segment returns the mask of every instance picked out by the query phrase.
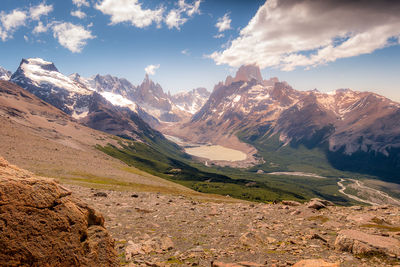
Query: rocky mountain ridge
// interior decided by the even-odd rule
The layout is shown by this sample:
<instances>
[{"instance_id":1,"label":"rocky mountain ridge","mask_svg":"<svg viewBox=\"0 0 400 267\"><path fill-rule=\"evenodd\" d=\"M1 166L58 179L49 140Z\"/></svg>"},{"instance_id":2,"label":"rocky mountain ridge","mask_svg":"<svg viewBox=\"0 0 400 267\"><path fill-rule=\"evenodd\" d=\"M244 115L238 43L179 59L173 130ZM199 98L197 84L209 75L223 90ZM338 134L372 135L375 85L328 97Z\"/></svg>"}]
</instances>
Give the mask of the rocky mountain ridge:
<instances>
[{"instance_id":1,"label":"rocky mountain ridge","mask_svg":"<svg viewBox=\"0 0 400 267\"><path fill-rule=\"evenodd\" d=\"M20 66L14 74L1 70L1 75L2 79L9 80L17 84L26 89L62 110L77 119L86 117L91 96L96 92L116 106L126 107L137 113L139 117L156 129L163 122L175 122L188 120L193 113L199 110L207 97L207 93L203 90L198 94L196 89L188 93L189 97L184 94L180 94L176 96L165 93L160 85L153 82L147 74L140 85L135 86L127 80L109 75L96 75L89 78L85 78L76 73L66 76L60 73L53 63L39 58L22 59Z\"/></svg>"},{"instance_id":2,"label":"rocky mountain ridge","mask_svg":"<svg viewBox=\"0 0 400 267\"><path fill-rule=\"evenodd\" d=\"M187 92L183 92L177 93L171 96L172 102L180 109L189 113L194 114L201 109L201 108L205 103L208 99L210 95L210 91L209 93L206 88L204 88L200 87Z\"/></svg>"},{"instance_id":3,"label":"rocky mountain ridge","mask_svg":"<svg viewBox=\"0 0 400 267\"><path fill-rule=\"evenodd\" d=\"M89 87L87 81L76 74L68 77L60 73L53 63L45 61L39 58L32 58L30 59L23 59L18 69L11 77L10 82L18 85L43 100L61 110L89 127L109 133L122 136L136 140L144 141L146 137L152 139L155 135L160 136L162 135L152 128L140 117L152 118L133 102L114 92L103 90L98 92Z\"/></svg>"},{"instance_id":4,"label":"rocky mountain ridge","mask_svg":"<svg viewBox=\"0 0 400 267\"><path fill-rule=\"evenodd\" d=\"M347 89L342 89L327 93L322 93L315 90L307 91L297 91L285 82L280 82L275 78L268 80L262 80L253 66L240 68L235 78L228 78L226 82L218 84L209 98L200 111L194 114L190 122L175 130L176 135L189 129L194 133L195 142L203 142L215 136L228 136L241 132L249 141L278 136L282 145L290 145L303 144L310 148L328 145L328 151L332 155L343 155L351 157L360 153L365 157L386 159L385 168L391 164L391 170L396 169L400 170L400 104L377 94L369 92L360 92Z\"/></svg>"},{"instance_id":5,"label":"rocky mountain ridge","mask_svg":"<svg viewBox=\"0 0 400 267\"><path fill-rule=\"evenodd\" d=\"M78 119L87 115L87 109L88 103L94 92L83 85L74 81L68 77L60 73L52 62L45 61L39 58L31 58L29 59L23 59L15 73L11 76L10 81L18 85L61 110L75 118Z\"/></svg>"},{"instance_id":6,"label":"rocky mountain ridge","mask_svg":"<svg viewBox=\"0 0 400 267\"><path fill-rule=\"evenodd\" d=\"M69 76L76 81L101 94L109 100L119 97L121 102L126 101L134 102L143 111L137 113L149 124L156 128L163 122L178 122L188 120L192 114L198 111L207 99L209 94L203 89L199 90L195 89L189 92L180 93L173 95L164 92L161 85L151 80L147 74L140 85L135 86L127 80L109 75L96 75L90 78L83 78L77 74L73 74Z\"/></svg>"}]
</instances>

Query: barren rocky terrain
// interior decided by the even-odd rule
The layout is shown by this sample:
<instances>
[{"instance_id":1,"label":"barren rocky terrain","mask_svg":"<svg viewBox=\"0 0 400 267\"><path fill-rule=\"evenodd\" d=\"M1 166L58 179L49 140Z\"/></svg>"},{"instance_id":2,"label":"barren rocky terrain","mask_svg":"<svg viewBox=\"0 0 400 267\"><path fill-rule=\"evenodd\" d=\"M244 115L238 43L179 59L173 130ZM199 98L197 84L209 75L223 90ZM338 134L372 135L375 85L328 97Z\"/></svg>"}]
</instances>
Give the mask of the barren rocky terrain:
<instances>
[{"instance_id":1,"label":"barren rocky terrain","mask_svg":"<svg viewBox=\"0 0 400 267\"><path fill-rule=\"evenodd\" d=\"M389 206L362 206L344 207L332 206L328 201L314 200L305 204L289 201L277 204L266 204L237 201L230 203L230 197L216 201L178 195L137 192L123 192L85 188L72 185L68 188L98 210L104 215L106 226L116 240L116 244L121 264L132 266L208 266L212 263L216 266L291 266L298 263L294 266L395 266L400 264L400 208ZM323 259L316 265L302 265L297 262L308 259Z\"/></svg>"}]
</instances>

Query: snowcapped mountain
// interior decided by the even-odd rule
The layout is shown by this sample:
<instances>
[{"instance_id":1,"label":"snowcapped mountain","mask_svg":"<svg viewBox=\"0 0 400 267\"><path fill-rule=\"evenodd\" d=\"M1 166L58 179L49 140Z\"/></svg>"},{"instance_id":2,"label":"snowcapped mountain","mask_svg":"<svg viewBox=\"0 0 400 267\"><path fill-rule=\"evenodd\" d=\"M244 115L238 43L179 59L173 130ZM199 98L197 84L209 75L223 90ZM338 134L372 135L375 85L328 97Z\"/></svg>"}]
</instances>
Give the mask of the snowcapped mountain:
<instances>
[{"instance_id":1,"label":"snowcapped mountain","mask_svg":"<svg viewBox=\"0 0 400 267\"><path fill-rule=\"evenodd\" d=\"M184 111L189 113L194 114L201 109L201 107L205 104L208 99L210 95L210 92L205 88L197 88L187 92L182 92L175 94L170 97L171 101L180 109Z\"/></svg>"},{"instance_id":2,"label":"snowcapped mountain","mask_svg":"<svg viewBox=\"0 0 400 267\"><path fill-rule=\"evenodd\" d=\"M1 67L0 68L0 80L4 80L8 81L9 80L11 76L11 72Z\"/></svg>"},{"instance_id":3,"label":"snowcapped mountain","mask_svg":"<svg viewBox=\"0 0 400 267\"><path fill-rule=\"evenodd\" d=\"M138 86L134 96L137 103L147 112L158 119L161 122L176 122L180 121L186 117L189 117L190 115L184 113L178 108L175 105L170 99L169 95L167 95L159 84L152 81L147 74L146 75L142 83Z\"/></svg>"},{"instance_id":4,"label":"snowcapped mountain","mask_svg":"<svg viewBox=\"0 0 400 267\"><path fill-rule=\"evenodd\" d=\"M120 78L109 75L105 75L103 76L99 74L87 79L87 82L90 87L100 93L103 92L107 92L112 93L116 95L120 95L125 98L129 100L134 100L134 95L137 89L137 87L133 85L127 80L123 78Z\"/></svg>"},{"instance_id":5,"label":"snowcapped mountain","mask_svg":"<svg viewBox=\"0 0 400 267\"><path fill-rule=\"evenodd\" d=\"M39 58L31 58L22 60L17 70L11 77L10 81L22 87L40 98L70 115L78 119L87 115L87 106L93 91L81 84L60 73L53 63Z\"/></svg>"},{"instance_id":6,"label":"snowcapped mountain","mask_svg":"<svg viewBox=\"0 0 400 267\"><path fill-rule=\"evenodd\" d=\"M46 102L65 112L89 127L116 135L123 136L134 139L145 140L144 137L160 136L160 133L150 128L138 115L145 117L146 113L132 101L120 94L120 91L113 90L106 86L102 89L97 89L96 85L99 79L94 78L90 80L81 77L77 74L70 75L69 77L59 72L54 64L39 58L22 59L18 69L11 77L10 81L32 93Z\"/></svg>"},{"instance_id":7,"label":"snowcapped mountain","mask_svg":"<svg viewBox=\"0 0 400 267\"><path fill-rule=\"evenodd\" d=\"M112 103L126 106L137 112L141 118L151 125L156 128L163 122L176 122L189 119L191 115L188 111L179 107L173 102L173 98L168 94L166 94L158 83L155 83L146 75L142 83L138 86L132 85L128 80L108 75L96 75L90 78L84 78L76 74L71 74L70 78L84 86L92 90L97 92Z\"/></svg>"},{"instance_id":8,"label":"snowcapped mountain","mask_svg":"<svg viewBox=\"0 0 400 267\"><path fill-rule=\"evenodd\" d=\"M218 83L205 105L192 117L190 122L185 124L180 128L176 127L175 132L178 137L180 132L186 133L190 130L195 141L215 140L239 133L247 140L266 140L277 135L282 145L290 145L303 144L310 148L328 146L328 153L352 157L361 154L372 157L378 156L390 161L400 170L400 104L384 97L370 92L360 92L347 89L340 89L330 93L322 93L316 90L308 91L297 91L285 82L280 82L275 78L268 80L263 80L254 66L242 66L235 77L228 77L225 83Z\"/></svg>"},{"instance_id":9,"label":"snowcapped mountain","mask_svg":"<svg viewBox=\"0 0 400 267\"><path fill-rule=\"evenodd\" d=\"M130 109L135 112L139 111L135 102L130 100L133 86L127 80L114 77L110 75L103 76L97 75L91 78L86 79L82 77L79 74L75 73L69 76L69 78L92 91L94 91L98 93L112 104L116 106L125 107Z\"/></svg>"}]
</instances>

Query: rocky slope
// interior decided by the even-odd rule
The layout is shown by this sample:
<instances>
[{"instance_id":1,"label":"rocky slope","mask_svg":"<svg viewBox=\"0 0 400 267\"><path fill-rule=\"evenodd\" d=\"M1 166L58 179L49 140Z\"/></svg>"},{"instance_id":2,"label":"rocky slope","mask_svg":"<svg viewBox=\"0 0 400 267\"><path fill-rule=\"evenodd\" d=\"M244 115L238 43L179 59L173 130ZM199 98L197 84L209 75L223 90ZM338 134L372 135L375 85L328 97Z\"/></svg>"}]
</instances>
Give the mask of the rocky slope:
<instances>
[{"instance_id":1,"label":"rocky slope","mask_svg":"<svg viewBox=\"0 0 400 267\"><path fill-rule=\"evenodd\" d=\"M245 139L252 141L278 136L283 145L294 145L303 144L310 148L328 146L327 154L333 165L339 168L346 168L343 164L352 164L363 161L376 171L385 172L390 175L400 170L400 104L384 97L370 92L360 92L347 89L336 90L330 93L322 93L315 90L309 91L297 91L285 82L280 82L275 78L268 80L263 80L258 69L253 66L243 66L238 71L236 77L228 77L226 82L218 84L208 100L199 112L194 115L189 123L180 128L176 127L172 130L172 135L184 137L189 130L193 132L192 136L195 141L220 140L240 132ZM363 167L359 164L355 164L356 171Z\"/></svg>"},{"instance_id":2,"label":"rocky slope","mask_svg":"<svg viewBox=\"0 0 400 267\"><path fill-rule=\"evenodd\" d=\"M73 196L70 191L51 180L35 176L31 173L9 164L0 156L0 264L4 266L118 266L117 255L114 249L114 241L104 226L104 217L89 206Z\"/></svg>"},{"instance_id":3,"label":"rocky slope","mask_svg":"<svg viewBox=\"0 0 400 267\"><path fill-rule=\"evenodd\" d=\"M278 204L267 204L243 202L229 202L229 198L222 199L218 202L183 196L152 193L122 192L99 190L70 186L70 189L105 215L105 224L115 238L121 260L130 266L211 266L252 266L309 266L398 266L400 262L400 211L399 207L385 206L363 207L358 206L348 207L333 206L329 201L315 199L304 204L292 201L284 201Z\"/></svg>"}]
</instances>

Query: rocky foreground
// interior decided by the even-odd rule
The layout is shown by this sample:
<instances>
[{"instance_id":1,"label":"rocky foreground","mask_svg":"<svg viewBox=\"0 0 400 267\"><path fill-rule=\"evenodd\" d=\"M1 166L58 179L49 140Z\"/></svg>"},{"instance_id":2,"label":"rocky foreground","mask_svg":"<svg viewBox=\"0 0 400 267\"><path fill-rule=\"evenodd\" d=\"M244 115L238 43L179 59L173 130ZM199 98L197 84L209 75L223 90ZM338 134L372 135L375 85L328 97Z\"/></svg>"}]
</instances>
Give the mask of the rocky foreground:
<instances>
[{"instance_id":1,"label":"rocky foreground","mask_svg":"<svg viewBox=\"0 0 400 267\"><path fill-rule=\"evenodd\" d=\"M400 266L400 208L389 206L343 207L333 206L329 201L315 200L305 204L289 201L278 204L207 202L180 196L151 193L118 192L69 186L70 190L104 214L106 226L116 240L116 248L119 253L121 264L133 266L290 266Z\"/></svg>"},{"instance_id":2,"label":"rocky foreground","mask_svg":"<svg viewBox=\"0 0 400 267\"><path fill-rule=\"evenodd\" d=\"M114 266L120 265L135 266L213 266L219 267L296 266L400 266L400 208L391 206L354 207L337 207L328 201L316 199L304 204L292 201L284 201L278 204L261 204L220 199L216 200L204 198L154 193L140 193L93 189L71 185L66 188L51 180L36 176L9 164L0 157L0 266Z\"/></svg>"}]
</instances>

